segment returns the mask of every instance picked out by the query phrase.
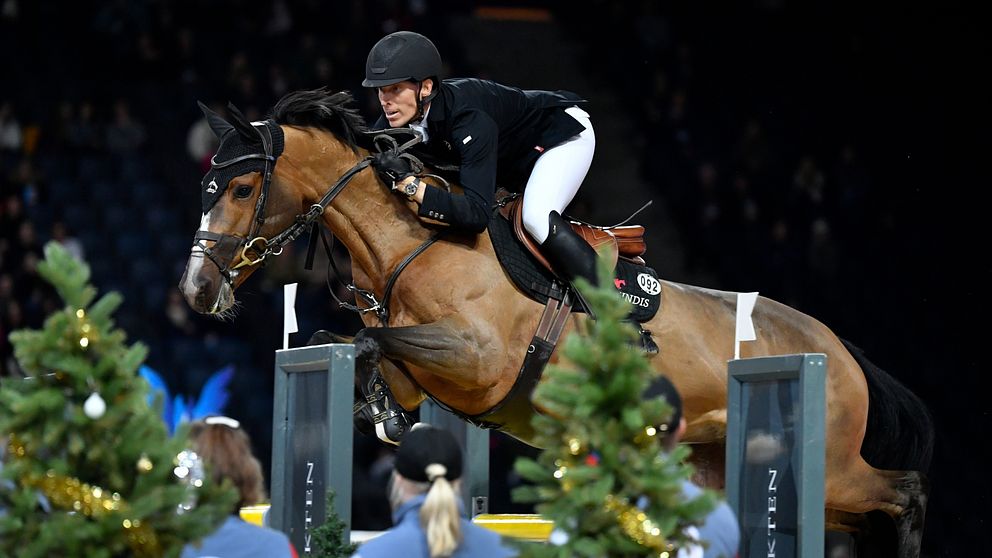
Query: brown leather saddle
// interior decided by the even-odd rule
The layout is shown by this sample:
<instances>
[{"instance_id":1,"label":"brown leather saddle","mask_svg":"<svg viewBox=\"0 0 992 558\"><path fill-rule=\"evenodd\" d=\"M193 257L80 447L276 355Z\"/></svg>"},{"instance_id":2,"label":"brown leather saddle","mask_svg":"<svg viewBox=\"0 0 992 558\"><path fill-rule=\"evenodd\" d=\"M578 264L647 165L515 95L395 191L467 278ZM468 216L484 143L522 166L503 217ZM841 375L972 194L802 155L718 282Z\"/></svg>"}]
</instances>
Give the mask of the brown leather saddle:
<instances>
[{"instance_id":1,"label":"brown leather saddle","mask_svg":"<svg viewBox=\"0 0 992 558\"><path fill-rule=\"evenodd\" d=\"M646 243L644 239L645 228L640 225L633 225L609 227L601 227L570 220L568 224L599 253L605 245L611 268L615 268L619 257L640 265L646 265L642 255L646 252ZM496 194L496 199L500 201L499 213L511 223L516 237L520 242L539 263L554 274L556 272L542 253L538 244L525 229L522 222L522 204L523 198L520 194L515 195L501 189Z\"/></svg>"}]
</instances>

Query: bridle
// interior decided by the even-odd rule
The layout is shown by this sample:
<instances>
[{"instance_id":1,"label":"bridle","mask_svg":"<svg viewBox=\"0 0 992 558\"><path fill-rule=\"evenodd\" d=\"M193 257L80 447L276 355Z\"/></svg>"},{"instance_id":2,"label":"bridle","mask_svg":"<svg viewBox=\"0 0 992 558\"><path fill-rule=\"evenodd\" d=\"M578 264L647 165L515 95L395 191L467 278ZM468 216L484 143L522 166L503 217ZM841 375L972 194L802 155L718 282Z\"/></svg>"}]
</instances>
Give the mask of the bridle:
<instances>
[{"instance_id":1,"label":"bridle","mask_svg":"<svg viewBox=\"0 0 992 558\"><path fill-rule=\"evenodd\" d=\"M277 124L270 120L262 122L253 122L252 126L259 135L265 153L254 153L237 157L221 162L216 161L216 154L211 160L211 167L215 170L225 168L246 160L264 160L263 183L254 211L251 227L246 237L203 230L198 230L194 236L194 247L200 247L204 255L214 263L229 285L233 288L234 277L231 273L245 267L252 267L264 263L267 257L280 255L285 245L293 241L314 225L325 209L350 181L357 174L371 164L372 156L366 156L341 176L335 184L306 213L298 214L291 225L270 239L259 235L265 219L265 209L271 186L273 168L277 159L273 154L273 142L268 123ZM207 247L204 241L214 241L213 246Z\"/></svg>"},{"instance_id":2,"label":"bridle","mask_svg":"<svg viewBox=\"0 0 992 558\"><path fill-rule=\"evenodd\" d=\"M343 174L307 212L297 215L291 225L270 239L259 236L265 217L265 207L271 185L273 168L278 157L273 155L273 142L268 124L277 125L273 120L252 123L253 128L259 133L264 152L245 155L221 162L216 162L216 154L211 160L212 169L222 169L242 161L255 159L264 161L263 185L255 206L251 229L246 237L200 230L194 234L194 242L217 267L233 291L234 285L233 272L244 267L264 266L267 257L280 255L285 245L297 239L304 231L310 230L311 240L307 256L307 270L312 262L316 238L320 236L324 243L330 266L334 265L330 248L317 222L326 208L359 172L370 166L375 158L371 155L364 157ZM359 288L353 284L344 285L367 305L363 308L340 300L329 285L330 292L341 307L363 314L374 311L383 326L388 323L391 292L401 272L419 255L441 238L443 232L436 232L403 259L388 277L382 301L378 300L372 292ZM422 171L424 164L405 151L423 139L419 134L401 145L391 135L404 133L399 130L381 130L372 142L381 149L382 144L412 159ZM447 186L446 180L436 175L428 175L439 179ZM213 241L214 245L208 248L203 241ZM255 252L254 259L249 255L249 251ZM334 272L341 277L335 266Z\"/></svg>"}]
</instances>

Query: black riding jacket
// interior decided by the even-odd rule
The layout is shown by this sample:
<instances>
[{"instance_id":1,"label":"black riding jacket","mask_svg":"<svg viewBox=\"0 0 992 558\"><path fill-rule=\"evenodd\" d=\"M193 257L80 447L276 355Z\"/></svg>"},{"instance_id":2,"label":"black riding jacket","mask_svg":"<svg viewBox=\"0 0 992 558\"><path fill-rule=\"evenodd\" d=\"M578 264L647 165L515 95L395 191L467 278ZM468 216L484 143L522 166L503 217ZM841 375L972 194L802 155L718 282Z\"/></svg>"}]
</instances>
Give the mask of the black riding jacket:
<instances>
[{"instance_id":1,"label":"black riding jacket","mask_svg":"<svg viewBox=\"0 0 992 558\"><path fill-rule=\"evenodd\" d=\"M523 90L480 79L461 78L442 81L437 95L432 99L427 117L428 143L412 150L426 154L425 159L459 165L459 181L464 189L464 195L451 194L439 188L427 187L418 214L472 232L482 232L486 228L493 205L497 181L506 189L517 190L522 188L536 159L546 150L584 131L584 126L563 110L585 101L573 93L566 91ZM383 115L376 123L374 129L384 129L389 125Z\"/></svg>"}]
</instances>

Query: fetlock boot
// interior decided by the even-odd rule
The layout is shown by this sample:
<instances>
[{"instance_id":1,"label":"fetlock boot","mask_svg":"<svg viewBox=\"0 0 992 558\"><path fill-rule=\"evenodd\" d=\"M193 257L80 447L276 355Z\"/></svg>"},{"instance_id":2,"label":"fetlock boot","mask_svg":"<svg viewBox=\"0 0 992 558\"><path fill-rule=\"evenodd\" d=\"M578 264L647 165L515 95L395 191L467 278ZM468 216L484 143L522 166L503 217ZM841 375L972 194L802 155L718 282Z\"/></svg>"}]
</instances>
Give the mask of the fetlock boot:
<instances>
[{"instance_id":1,"label":"fetlock boot","mask_svg":"<svg viewBox=\"0 0 992 558\"><path fill-rule=\"evenodd\" d=\"M592 318L591 311L582 296L574 287L574 281L579 278L583 278L595 287L599 284L597 272L597 255L595 251L569 224L557 211L551 211L549 215L549 234L541 246L542 251L557 272L572 285L575 296L580 299Z\"/></svg>"},{"instance_id":2,"label":"fetlock boot","mask_svg":"<svg viewBox=\"0 0 992 558\"><path fill-rule=\"evenodd\" d=\"M356 388L356 399L353 411L355 427L364 434L369 435L374 433L381 441L395 445L399 444L403 436L410 431L415 422L396 402L388 386L377 369L364 381L359 379Z\"/></svg>"}]
</instances>

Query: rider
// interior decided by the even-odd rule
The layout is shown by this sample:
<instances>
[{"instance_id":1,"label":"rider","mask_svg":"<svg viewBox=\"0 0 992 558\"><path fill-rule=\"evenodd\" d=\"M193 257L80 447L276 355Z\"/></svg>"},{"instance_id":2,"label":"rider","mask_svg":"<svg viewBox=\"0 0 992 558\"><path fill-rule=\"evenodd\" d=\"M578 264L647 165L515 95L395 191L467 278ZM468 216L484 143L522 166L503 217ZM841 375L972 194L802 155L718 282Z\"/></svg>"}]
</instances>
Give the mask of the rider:
<instances>
[{"instance_id":1,"label":"rider","mask_svg":"<svg viewBox=\"0 0 992 558\"><path fill-rule=\"evenodd\" d=\"M443 162L457 164L464 195L455 195L424 183L410 175L407 160L388 156L379 158L376 168L394 176L408 175L394 183L394 188L419 204L419 215L474 234L486 230L493 206L498 175L508 185L527 181L523 193L522 220L525 228L559 272L570 282L580 277L596 285L596 253L567 223L560 214L574 197L589 168L595 148L595 138L589 115L577 105L586 101L567 91L524 90L481 79L464 78L439 80L443 63L435 45L426 36L405 30L389 34L376 43L368 55L364 87L376 88L383 113L373 129L409 126L421 135L427 152Z\"/></svg>"}]
</instances>

